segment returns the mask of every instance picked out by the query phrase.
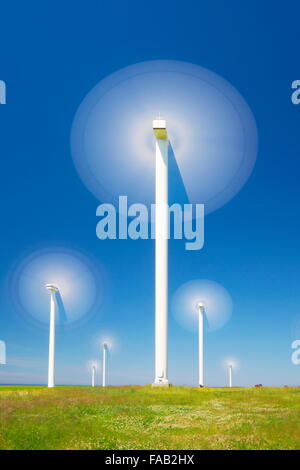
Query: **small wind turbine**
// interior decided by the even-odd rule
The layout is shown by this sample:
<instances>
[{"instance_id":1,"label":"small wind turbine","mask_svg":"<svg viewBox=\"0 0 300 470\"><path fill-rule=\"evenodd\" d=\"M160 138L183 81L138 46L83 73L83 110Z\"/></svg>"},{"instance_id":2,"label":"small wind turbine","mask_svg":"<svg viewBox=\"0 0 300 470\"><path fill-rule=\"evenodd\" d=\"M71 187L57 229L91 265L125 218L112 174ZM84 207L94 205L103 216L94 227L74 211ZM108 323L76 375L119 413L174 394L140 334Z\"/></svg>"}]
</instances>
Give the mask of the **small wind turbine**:
<instances>
[{"instance_id":1,"label":"small wind turbine","mask_svg":"<svg viewBox=\"0 0 300 470\"><path fill-rule=\"evenodd\" d=\"M57 287L51 284L46 284L46 288L50 293L50 317L49 340L49 351L48 374L48 388L52 388L55 387L55 333L56 311L56 293L60 291Z\"/></svg>"},{"instance_id":2,"label":"small wind turbine","mask_svg":"<svg viewBox=\"0 0 300 470\"><path fill-rule=\"evenodd\" d=\"M198 312L199 316L198 323L199 327L198 330L198 334L199 360L199 387L204 387L204 318L205 310L203 302L199 302L198 305Z\"/></svg>"},{"instance_id":3,"label":"small wind turbine","mask_svg":"<svg viewBox=\"0 0 300 470\"><path fill-rule=\"evenodd\" d=\"M231 389L232 385L232 368L233 368L232 364L229 364L229 386Z\"/></svg>"},{"instance_id":4,"label":"small wind turbine","mask_svg":"<svg viewBox=\"0 0 300 470\"><path fill-rule=\"evenodd\" d=\"M92 360L88 362L88 371L91 372L91 386L94 387L96 386L96 373L98 366L98 364L96 360Z\"/></svg>"},{"instance_id":5,"label":"small wind turbine","mask_svg":"<svg viewBox=\"0 0 300 470\"><path fill-rule=\"evenodd\" d=\"M223 366L226 371L226 375L228 372L228 387L231 388L233 387L233 372L235 372L239 369L240 365L240 361L235 358L236 357L230 356L232 357L228 357L223 360Z\"/></svg>"},{"instance_id":6,"label":"small wind turbine","mask_svg":"<svg viewBox=\"0 0 300 470\"><path fill-rule=\"evenodd\" d=\"M224 287L214 281L197 279L188 282L179 287L175 293L172 300L172 310L176 318L182 326L190 330L198 333L198 381L199 387L205 387L204 370L204 326L206 326L208 331L213 331L219 329L229 320L232 310L232 301L230 295Z\"/></svg>"},{"instance_id":7,"label":"small wind turbine","mask_svg":"<svg viewBox=\"0 0 300 470\"><path fill-rule=\"evenodd\" d=\"M105 387L106 385L106 354L108 350L108 346L107 343L104 342L103 344L102 355L102 387Z\"/></svg>"},{"instance_id":8,"label":"small wind turbine","mask_svg":"<svg viewBox=\"0 0 300 470\"><path fill-rule=\"evenodd\" d=\"M93 365L92 368L92 387L95 387L95 365Z\"/></svg>"},{"instance_id":9,"label":"small wind turbine","mask_svg":"<svg viewBox=\"0 0 300 470\"><path fill-rule=\"evenodd\" d=\"M6 345L4 341L0 340L0 365L5 365L6 363Z\"/></svg>"}]
</instances>

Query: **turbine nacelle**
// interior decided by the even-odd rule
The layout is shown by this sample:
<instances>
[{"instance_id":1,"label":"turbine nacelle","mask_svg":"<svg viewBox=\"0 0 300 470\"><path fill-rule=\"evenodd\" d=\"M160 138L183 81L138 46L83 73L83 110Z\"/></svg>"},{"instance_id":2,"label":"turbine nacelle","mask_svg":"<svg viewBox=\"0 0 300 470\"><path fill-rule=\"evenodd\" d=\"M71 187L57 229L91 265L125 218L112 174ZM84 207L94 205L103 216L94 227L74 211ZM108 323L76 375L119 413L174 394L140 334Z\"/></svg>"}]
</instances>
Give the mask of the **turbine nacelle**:
<instances>
[{"instance_id":1,"label":"turbine nacelle","mask_svg":"<svg viewBox=\"0 0 300 470\"><path fill-rule=\"evenodd\" d=\"M224 359L223 363L223 367L227 369L234 370L235 370L239 369L240 365L239 361L235 359L233 359L227 358L229 359Z\"/></svg>"},{"instance_id":2,"label":"turbine nacelle","mask_svg":"<svg viewBox=\"0 0 300 470\"><path fill-rule=\"evenodd\" d=\"M205 313L205 306L203 302L198 302L197 305L198 310L203 314Z\"/></svg>"},{"instance_id":3,"label":"turbine nacelle","mask_svg":"<svg viewBox=\"0 0 300 470\"><path fill-rule=\"evenodd\" d=\"M153 121L153 129L156 139L161 140L167 140L168 138L166 127L166 120L159 118L154 120Z\"/></svg>"},{"instance_id":4,"label":"turbine nacelle","mask_svg":"<svg viewBox=\"0 0 300 470\"><path fill-rule=\"evenodd\" d=\"M49 290L51 292L59 292L59 291L58 287L57 287L52 284L46 284L45 286L47 290Z\"/></svg>"}]
</instances>

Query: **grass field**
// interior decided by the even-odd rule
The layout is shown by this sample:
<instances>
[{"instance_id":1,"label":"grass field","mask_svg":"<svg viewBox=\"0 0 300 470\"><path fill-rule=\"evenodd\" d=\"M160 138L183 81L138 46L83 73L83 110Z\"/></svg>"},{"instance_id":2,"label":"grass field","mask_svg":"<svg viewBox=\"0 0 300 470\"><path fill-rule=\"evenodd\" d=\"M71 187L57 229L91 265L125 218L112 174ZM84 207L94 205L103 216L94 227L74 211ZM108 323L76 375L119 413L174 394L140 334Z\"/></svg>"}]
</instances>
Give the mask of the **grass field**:
<instances>
[{"instance_id":1,"label":"grass field","mask_svg":"<svg viewBox=\"0 0 300 470\"><path fill-rule=\"evenodd\" d=\"M0 386L0 449L100 449L121 450L148 449L152 450L241 449L300 449L300 388L263 388L257 389L235 388L231 389L213 388L199 389L195 388L173 387L166 389L133 386L105 388L95 387L58 387L54 389L48 389L44 387L28 387Z\"/></svg>"}]
</instances>

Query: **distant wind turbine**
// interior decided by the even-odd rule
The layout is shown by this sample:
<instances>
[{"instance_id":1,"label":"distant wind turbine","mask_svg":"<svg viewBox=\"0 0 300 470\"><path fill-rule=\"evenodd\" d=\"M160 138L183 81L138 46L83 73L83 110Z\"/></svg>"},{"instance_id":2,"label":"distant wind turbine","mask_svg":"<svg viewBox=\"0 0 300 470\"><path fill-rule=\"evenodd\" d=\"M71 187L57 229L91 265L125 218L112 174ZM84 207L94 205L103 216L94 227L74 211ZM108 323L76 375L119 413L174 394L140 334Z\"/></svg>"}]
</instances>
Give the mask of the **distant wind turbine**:
<instances>
[{"instance_id":1,"label":"distant wind turbine","mask_svg":"<svg viewBox=\"0 0 300 470\"><path fill-rule=\"evenodd\" d=\"M95 387L95 365L93 365L92 368L92 387Z\"/></svg>"},{"instance_id":2,"label":"distant wind turbine","mask_svg":"<svg viewBox=\"0 0 300 470\"><path fill-rule=\"evenodd\" d=\"M0 340L0 365L5 365L6 363L6 345L4 341Z\"/></svg>"},{"instance_id":3,"label":"distant wind turbine","mask_svg":"<svg viewBox=\"0 0 300 470\"><path fill-rule=\"evenodd\" d=\"M232 385L232 364L229 364L229 386L231 389Z\"/></svg>"},{"instance_id":4,"label":"distant wind turbine","mask_svg":"<svg viewBox=\"0 0 300 470\"><path fill-rule=\"evenodd\" d=\"M198 339L199 351L198 350L199 357L199 387L204 387L204 317L205 311L204 304L200 301L198 305L199 321Z\"/></svg>"},{"instance_id":5,"label":"distant wind turbine","mask_svg":"<svg viewBox=\"0 0 300 470\"><path fill-rule=\"evenodd\" d=\"M227 322L230 317L232 309L232 301L230 295L223 286L213 281L196 279L188 282L181 286L174 294L172 304L172 309L178 321L185 327L198 332L198 383L199 387L205 387L204 360L204 327L206 326L209 332L221 328Z\"/></svg>"},{"instance_id":6,"label":"distant wind turbine","mask_svg":"<svg viewBox=\"0 0 300 470\"><path fill-rule=\"evenodd\" d=\"M106 354L108 350L108 346L107 343L104 342L103 344L102 355L102 387L105 387L106 385Z\"/></svg>"}]
</instances>

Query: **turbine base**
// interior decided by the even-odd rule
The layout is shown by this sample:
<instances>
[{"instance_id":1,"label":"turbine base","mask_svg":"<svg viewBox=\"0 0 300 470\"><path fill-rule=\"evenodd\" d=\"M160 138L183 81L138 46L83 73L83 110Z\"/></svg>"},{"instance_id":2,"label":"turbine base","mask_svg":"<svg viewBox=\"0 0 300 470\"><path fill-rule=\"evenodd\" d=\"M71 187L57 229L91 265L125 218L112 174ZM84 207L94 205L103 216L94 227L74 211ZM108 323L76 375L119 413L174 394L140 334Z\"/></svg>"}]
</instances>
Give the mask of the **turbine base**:
<instances>
[{"instance_id":1,"label":"turbine base","mask_svg":"<svg viewBox=\"0 0 300 470\"><path fill-rule=\"evenodd\" d=\"M154 382L152 385L152 387L169 387L170 385L168 381L169 380L164 379L162 380L157 381L159 382Z\"/></svg>"}]
</instances>

